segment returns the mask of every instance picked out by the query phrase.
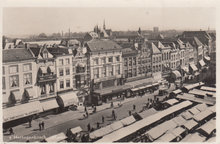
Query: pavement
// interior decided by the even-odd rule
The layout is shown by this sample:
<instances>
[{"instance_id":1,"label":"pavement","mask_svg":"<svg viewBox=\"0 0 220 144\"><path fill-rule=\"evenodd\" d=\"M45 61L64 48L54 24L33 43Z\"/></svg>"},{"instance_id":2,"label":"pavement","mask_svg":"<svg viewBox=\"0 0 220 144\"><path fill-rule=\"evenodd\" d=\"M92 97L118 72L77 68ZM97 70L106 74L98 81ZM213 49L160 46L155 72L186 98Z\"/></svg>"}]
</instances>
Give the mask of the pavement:
<instances>
[{"instance_id":1,"label":"pavement","mask_svg":"<svg viewBox=\"0 0 220 144\"><path fill-rule=\"evenodd\" d=\"M115 102L114 103L114 107L112 108L110 107L110 103L105 104L96 107L98 112L94 113L92 112L92 108L90 107L87 108L89 114L89 118L84 118L83 114L85 114L84 111L84 107L78 107L77 111L72 111L72 110L62 113L55 115L49 115L45 117L37 119L32 121L32 127L28 128L28 123L22 124L15 127L13 127L15 135L10 135L4 134L3 139L6 142L12 141L17 142L26 142L27 138L30 142L34 141L38 141L55 134L62 132L66 133L65 132L67 128L72 128L77 126L81 126L84 131L87 131L87 125L89 122L91 126L95 128L97 122L100 122L102 127L103 126L110 124L114 122L111 118L111 113L113 109L115 110L117 117L116 121L117 120L119 120L129 116L128 111L130 110L133 112L138 112L142 109L148 98L151 98L159 92L155 90L155 92L151 94L147 94L144 96L140 97L140 96L129 98L127 98L120 102L119 101ZM45 129L41 131L39 131L39 127L38 125L40 121L44 121L45 125ZM102 125L101 121L101 117L103 116L105 117L105 121ZM132 111L132 105L135 104L136 106L136 111ZM169 91L173 91L174 87L172 85ZM122 103L122 107L118 107L118 103Z\"/></svg>"}]
</instances>

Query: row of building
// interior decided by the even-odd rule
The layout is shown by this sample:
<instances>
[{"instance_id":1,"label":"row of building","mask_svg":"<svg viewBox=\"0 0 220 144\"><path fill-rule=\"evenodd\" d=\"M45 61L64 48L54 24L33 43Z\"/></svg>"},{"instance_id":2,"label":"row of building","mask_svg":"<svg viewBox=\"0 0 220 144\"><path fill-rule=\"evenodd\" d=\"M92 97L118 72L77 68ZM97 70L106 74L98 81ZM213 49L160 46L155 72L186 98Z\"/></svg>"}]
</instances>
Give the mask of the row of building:
<instances>
[{"instance_id":1,"label":"row of building","mask_svg":"<svg viewBox=\"0 0 220 144\"><path fill-rule=\"evenodd\" d=\"M7 48L3 50L2 81L4 123L21 117L23 116L7 116L11 109L15 111L24 105L31 104L42 105L43 111L47 111L59 107L63 109L72 105L82 105L86 103L97 105L119 97L127 97L132 95L132 89L147 85L153 85L164 78L169 77L173 70L177 72L177 76L181 69L188 73L194 74L198 71L197 66L199 65L203 66L205 62L210 60L210 55L216 51L213 44L213 39L207 32L203 31L185 32L177 38L173 39L147 39L142 36L140 29L135 37L129 37L110 39L111 30L106 30L104 25L103 30L100 30L96 27L93 32L87 33L83 42L79 42L75 40L63 40L58 43L48 42L50 44L39 42L24 42L20 41L11 48ZM27 115L38 113L39 111L30 111Z\"/></svg>"}]
</instances>

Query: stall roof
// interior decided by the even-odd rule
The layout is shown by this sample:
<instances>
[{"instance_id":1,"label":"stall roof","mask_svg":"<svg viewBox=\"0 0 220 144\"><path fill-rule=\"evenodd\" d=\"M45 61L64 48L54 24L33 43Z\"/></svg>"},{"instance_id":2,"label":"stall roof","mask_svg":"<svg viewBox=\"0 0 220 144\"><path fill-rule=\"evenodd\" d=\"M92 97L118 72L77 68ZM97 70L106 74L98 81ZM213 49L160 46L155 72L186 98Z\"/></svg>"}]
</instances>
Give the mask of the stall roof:
<instances>
[{"instance_id":1,"label":"stall roof","mask_svg":"<svg viewBox=\"0 0 220 144\"><path fill-rule=\"evenodd\" d=\"M96 142L116 142L125 137L137 131L154 123L168 115L180 110L189 106L193 104L192 103L188 101L184 101L165 110L159 112L143 119L132 124L126 127L120 129L110 134L105 136Z\"/></svg>"},{"instance_id":2,"label":"stall roof","mask_svg":"<svg viewBox=\"0 0 220 144\"><path fill-rule=\"evenodd\" d=\"M182 142L204 142L206 139L207 138L201 135L197 132L193 134L190 134L181 141Z\"/></svg>"},{"instance_id":3,"label":"stall roof","mask_svg":"<svg viewBox=\"0 0 220 144\"><path fill-rule=\"evenodd\" d=\"M178 116L172 119L178 126L180 126L187 122L182 116Z\"/></svg>"},{"instance_id":4,"label":"stall roof","mask_svg":"<svg viewBox=\"0 0 220 144\"><path fill-rule=\"evenodd\" d=\"M200 129L206 133L208 135L209 135L216 129L216 125L211 122L208 122L206 123L197 129Z\"/></svg>"},{"instance_id":5,"label":"stall roof","mask_svg":"<svg viewBox=\"0 0 220 144\"><path fill-rule=\"evenodd\" d=\"M211 105L208 109L213 112L215 113L216 111L216 105L212 106Z\"/></svg>"},{"instance_id":6,"label":"stall roof","mask_svg":"<svg viewBox=\"0 0 220 144\"><path fill-rule=\"evenodd\" d=\"M194 120L192 119L188 121L184 124L182 125L189 130L190 130L199 124Z\"/></svg>"},{"instance_id":7,"label":"stall roof","mask_svg":"<svg viewBox=\"0 0 220 144\"><path fill-rule=\"evenodd\" d=\"M82 131L82 128L79 126L71 129L72 134L78 133Z\"/></svg>"},{"instance_id":8,"label":"stall roof","mask_svg":"<svg viewBox=\"0 0 220 144\"><path fill-rule=\"evenodd\" d=\"M128 116L130 117L127 117L119 121L123 124L123 126L127 126L135 122L137 120L132 116Z\"/></svg>"},{"instance_id":9,"label":"stall roof","mask_svg":"<svg viewBox=\"0 0 220 144\"><path fill-rule=\"evenodd\" d=\"M204 96L205 97L206 96L206 92L195 89L191 90L188 92L191 94Z\"/></svg>"},{"instance_id":10,"label":"stall roof","mask_svg":"<svg viewBox=\"0 0 220 144\"><path fill-rule=\"evenodd\" d=\"M3 122L6 122L14 120L25 117L31 115L36 114L44 111L43 110L43 109L39 101L33 101L35 102L31 102L23 104L22 104L15 106L3 109Z\"/></svg>"},{"instance_id":11,"label":"stall roof","mask_svg":"<svg viewBox=\"0 0 220 144\"><path fill-rule=\"evenodd\" d=\"M194 107L188 110L191 114L195 115L201 112L195 107Z\"/></svg>"},{"instance_id":12,"label":"stall roof","mask_svg":"<svg viewBox=\"0 0 220 144\"><path fill-rule=\"evenodd\" d=\"M155 141L156 142L170 142L176 138L176 135L175 135L171 133L167 133L165 134Z\"/></svg>"},{"instance_id":13,"label":"stall roof","mask_svg":"<svg viewBox=\"0 0 220 144\"><path fill-rule=\"evenodd\" d=\"M170 105L173 105L179 102L178 100L174 99L170 99L162 103L166 103Z\"/></svg>"},{"instance_id":14,"label":"stall roof","mask_svg":"<svg viewBox=\"0 0 220 144\"><path fill-rule=\"evenodd\" d=\"M203 82L199 82L197 83L191 84L183 87L186 88L184 89L190 90L199 86L203 86L205 84Z\"/></svg>"},{"instance_id":15,"label":"stall roof","mask_svg":"<svg viewBox=\"0 0 220 144\"><path fill-rule=\"evenodd\" d=\"M183 93L185 94L179 95L178 94L176 98L186 100L192 101L198 103L204 103L209 105L213 105L217 102L215 101L217 100L213 99L208 98L210 97L198 98L191 94Z\"/></svg>"},{"instance_id":16,"label":"stall roof","mask_svg":"<svg viewBox=\"0 0 220 144\"><path fill-rule=\"evenodd\" d=\"M140 115L142 119L143 119L158 112L158 110L157 112L154 108L150 108L150 109L144 111L140 113L137 114Z\"/></svg>"},{"instance_id":17,"label":"stall roof","mask_svg":"<svg viewBox=\"0 0 220 144\"><path fill-rule=\"evenodd\" d=\"M216 92L216 88L204 86L203 86L199 89L207 91Z\"/></svg>"},{"instance_id":18,"label":"stall roof","mask_svg":"<svg viewBox=\"0 0 220 144\"><path fill-rule=\"evenodd\" d=\"M194 107L199 110L201 112L207 109L209 107L207 105L203 103L204 104L199 104Z\"/></svg>"},{"instance_id":19,"label":"stall roof","mask_svg":"<svg viewBox=\"0 0 220 144\"><path fill-rule=\"evenodd\" d=\"M176 79L177 78L181 77L181 75L179 71L175 70L171 72L175 75Z\"/></svg>"},{"instance_id":20,"label":"stall roof","mask_svg":"<svg viewBox=\"0 0 220 144\"><path fill-rule=\"evenodd\" d=\"M184 112L180 115L187 120L191 119L193 116L194 115L187 111Z\"/></svg>"},{"instance_id":21,"label":"stall roof","mask_svg":"<svg viewBox=\"0 0 220 144\"><path fill-rule=\"evenodd\" d=\"M178 94L179 94L183 91L179 89L176 90L171 93Z\"/></svg>"},{"instance_id":22,"label":"stall roof","mask_svg":"<svg viewBox=\"0 0 220 144\"><path fill-rule=\"evenodd\" d=\"M114 131L119 129L123 127L123 125L121 121L116 121L118 122L115 122L110 125L111 127Z\"/></svg>"},{"instance_id":23,"label":"stall roof","mask_svg":"<svg viewBox=\"0 0 220 144\"><path fill-rule=\"evenodd\" d=\"M179 136L186 131L185 129L181 127L176 127L178 128L175 128L169 131L172 132L174 135Z\"/></svg>"},{"instance_id":24,"label":"stall roof","mask_svg":"<svg viewBox=\"0 0 220 144\"><path fill-rule=\"evenodd\" d=\"M208 56L204 56L205 59L209 61L210 61L210 57Z\"/></svg>"},{"instance_id":25,"label":"stall roof","mask_svg":"<svg viewBox=\"0 0 220 144\"><path fill-rule=\"evenodd\" d=\"M131 91L135 92L136 91L140 90L140 88L132 88Z\"/></svg>"},{"instance_id":26,"label":"stall roof","mask_svg":"<svg viewBox=\"0 0 220 144\"><path fill-rule=\"evenodd\" d=\"M206 118L212 114L214 113L208 109L206 109L206 110L201 112L193 117L197 122L201 121Z\"/></svg>"},{"instance_id":27,"label":"stall roof","mask_svg":"<svg viewBox=\"0 0 220 144\"><path fill-rule=\"evenodd\" d=\"M201 67L205 66L205 62L202 60L199 61L200 66L203 66Z\"/></svg>"},{"instance_id":28,"label":"stall roof","mask_svg":"<svg viewBox=\"0 0 220 144\"><path fill-rule=\"evenodd\" d=\"M194 65L196 64L190 64L190 68L191 67L193 71L197 71L199 69Z\"/></svg>"},{"instance_id":29,"label":"stall roof","mask_svg":"<svg viewBox=\"0 0 220 144\"><path fill-rule=\"evenodd\" d=\"M56 135L54 135L45 139L47 143L48 142L59 142L66 139L68 137L63 133L63 132Z\"/></svg>"},{"instance_id":30,"label":"stall roof","mask_svg":"<svg viewBox=\"0 0 220 144\"><path fill-rule=\"evenodd\" d=\"M90 134L90 138L93 139L99 138L103 136L112 132L113 131L111 127L110 126L109 124L108 126L100 128L101 129L96 130L91 133Z\"/></svg>"}]
</instances>

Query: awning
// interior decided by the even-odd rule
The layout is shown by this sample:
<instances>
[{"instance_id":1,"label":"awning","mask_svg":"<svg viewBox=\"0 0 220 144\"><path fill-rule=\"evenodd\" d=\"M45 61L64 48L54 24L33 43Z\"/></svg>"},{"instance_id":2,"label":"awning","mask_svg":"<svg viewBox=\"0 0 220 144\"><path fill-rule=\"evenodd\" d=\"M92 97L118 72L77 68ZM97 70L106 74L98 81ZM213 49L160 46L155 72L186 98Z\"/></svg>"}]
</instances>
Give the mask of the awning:
<instances>
[{"instance_id":1,"label":"awning","mask_svg":"<svg viewBox=\"0 0 220 144\"><path fill-rule=\"evenodd\" d=\"M77 64L79 65L77 66L84 67L85 67L86 64L81 62Z\"/></svg>"},{"instance_id":2,"label":"awning","mask_svg":"<svg viewBox=\"0 0 220 144\"><path fill-rule=\"evenodd\" d=\"M158 112L158 110L157 112L154 108L150 108L150 109L144 111L140 113L137 114L140 115L141 118L143 119Z\"/></svg>"},{"instance_id":3,"label":"awning","mask_svg":"<svg viewBox=\"0 0 220 144\"><path fill-rule=\"evenodd\" d=\"M206 110L207 109L207 105L205 104L199 104L194 107L199 110L201 112Z\"/></svg>"},{"instance_id":4,"label":"awning","mask_svg":"<svg viewBox=\"0 0 220 144\"><path fill-rule=\"evenodd\" d=\"M204 86L203 86L199 89L207 91L216 92L216 88Z\"/></svg>"},{"instance_id":5,"label":"awning","mask_svg":"<svg viewBox=\"0 0 220 144\"><path fill-rule=\"evenodd\" d=\"M202 60L200 60L199 63L201 67L205 66L205 62Z\"/></svg>"},{"instance_id":6,"label":"awning","mask_svg":"<svg viewBox=\"0 0 220 144\"><path fill-rule=\"evenodd\" d=\"M207 137L201 136L197 131L196 133L190 134L188 134L185 138L180 141L183 142L198 142L196 143L201 142L205 142L206 138Z\"/></svg>"},{"instance_id":7,"label":"awning","mask_svg":"<svg viewBox=\"0 0 220 144\"><path fill-rule=\"evenodd\" d=\"M47 72L47 68L45 67L40 67L41 72L44 74L48 73Z\"/></svg>"},{"instance_id":8,"label":"awning","mask_svg":"<svg viewBox=\"0 0 220 144\"><path fill-rule=\"evenodd\" d=\"M172 92L171 93L177 94L176 95L181 93L183 91L180 89L178 89Z\"/></svg>"},{"instance_id":9,"label":"awning","mask_svg":"<svg viewBox=\"0 0 220 144\"><path fill-rule=\"evenodd\" d=\"M71 133L74 134L78 133L82 131L82 129L79 125L78 127L73 128L69 131L73 132Z\"/></svg>"},{"instance_id":10,"label":"awning","mask_svg":"<svg viewBox=\"0 0 220 144\"><path fill-rule=\"evenodd\" d=\"M166 103L170 105L175 105L173 104L180 102L178 100L174 99L170 99L162 103Z\"/></svg>"},{"instance_id":11,"label":"awning","mask_svg":"<svg viewBox=\"0 0 220 144\"><path fill-rule=\"evenodd\" d=\"M191 114L195 115L201 112L195 107L194 107L188 110Z\"/></svg>"},{"instance_id":12,"label":"awning","mask_svg":"<svg viewBox=\"0 0 220 144\"><path fill-rule=\"evenodd\" d=\"M185 66L182 66L181 68L184 72L189 73L189 68Z\"/></svg>"},{"instance_id":13,"label":"awning","mask_svg":"<svg viewBox=\"0 0 220 144\"><path fill-rule=\"evenodd\" d=\"M140 88L132 88L131 91L134 92L140 90Z\"/></svg>"},{"instance_id":14,"label":"awning","mask_svg":"<svg viewBox=\"0 0 220 144\"><path fill-rule=\"evenodd\" d=\"M129 125L135 122L136 121L134 117L132 116L128 116L130 117L127 117L119 121L124 125L122 126L125 126Z\"/></svg>"},{"instance_id":15,"label":"awning","mask_svg":"<svg viewBox=\"0 0 220 144\"><path fill-rule=\"evenodd\" d=\"M187 121L183 126L189 130L190 130L197 126L198 124L195 120L191 119L192 120Z\"/></svg>"},{"instance_id":16,"label":"awning","mask_svg":"<svg viewBox=\"0 0 220 144\"><path fill-rule=\"evenodd\" d=\"M213 114L213 112L208 109L206 109L206 110L201 112L192 118L194 119L198 122L202 121L203 120Z\"/></svg>"},{"instance_id":17,"label":"awning","mask_svg":"<svg viewBox=\"0 0 220 144\"><path fill-rule=\"evenodd\" d=\"M57 98L58 101L58 105L59 103L60 107L65 107L73 105L78 105L78 103L79 101L76 93L72 91L73 92L69 92L63 93L58 95L58 100Z\"/></svg>"},{"instance_id":18,"label":"awning","mask_svg":"<svg viewBox=\"0 0 220 144\"><path fill-rule=\"evenodd\" d=\"M14 120L25 117L31 115L39 113L43 111L43 110L39 101L33 101L35 102L31 102L23 104L22 104L15 106L4 109L3 110L3 121L6 122Z\"/></svg>"},{"instance_id":19,"label":"awning","mask_svg":"<svg viewBox=\"0 0 220 144\"><path fill-rule=\"evenodd\" d=\"M115 122L110 125L111 127L114 131L119 129L123 127L123 123L122 125L121 121L117 121Z\"/></svg>"},{"instance_id":20,"label":"awning","mask_svg":"<svg viewBox=\"0 0 220 144\"><path fill-rule=\"evenodd\" d=\"M12 93L17 100L21 99L22 97L22 95L20 91L19 90L17 91L12 91Z\"/></svg>"},{"instance_id":21,"label":"awning","mask_svg":"<svg viewBox=\"0 0 220 144\"><path fill-rule=\"evenodd\" d=\"M152 86L158 86L160 84L158 83L153 83Z\"/></svg>"},{"instance_id":22,"label":"awning","mask_svg":"<svg viewBox=\"0 0 220 144\"><path fill-rule=\"evenodd\" d=\"M55 73L55 67L53 66L49 66L49 68L50 72Z\"/></svg>"},{"instance_id":23,"label":"awning","mask_svg":"<svg viewBox=\"0 0 220 144\"><path fill-rule=\"evenodd\" d=\"M197 71L199 69L194 65L196 64L190 64L190 68L191 67L193 71Z\"/></svg>"},{"instance_id":24,"label":"awning","mask_svg":"<svg viewBox=\"0 0 220 144\"><path fill-rule=\"evenodd\" d=\"M27 92L29 96L30 97L34 97L36 94L33 89L34 88L28 88L24 90L28 91Z\"/></svg>"},{"instance_id":25,"label":"awning","mask_svg":"<svg viewBox=\"0 0 220 144\"><path fill-rule=\"evenodd\" d=\"M57 99L49 99L51 100L43 101L41 102L41 106L42 106L44 111L50 110L56 108L60 107L59 106L56 100Z\"/></svg>"},{"instance_id":26,"label":"awning","mask_svg":"<svg viewBox=\"0 0 220 144\"><path fill-rule=\"evenodd\" d=\"M188 111L184 112L180 115L187 120L191 119L193 116L194 115L189 112Z\"/></svg>"},{"instance_id":27,"label":"awning","mask_svg":"<svg viewBox=\"0 0 220 144\"><path fill-rule=\"evenodd\" d=\"M178 116L172 119L178 126L180 126L186 123L187 122L182 116Z\"/></svg>"},{"instance_id":28,"label":"awning","mask_svg":"<svg viewBox=\"0 0 220 144\"><path fill-rule=\"evenodd\" d=\"M208 56L204 56L204 58L208 61L210 61L210 57Z\"/></svg>"},{"instance_id":29,"label":"awning","mask_svg":"<svg viewBox=\"0 0 220 144\"><path fill-rule=\"evenodd\" d=\"M108 134L112 132L113 130L110 126L109 124L108 126L104 127L101 128L94 131L89 134L91 135L89 135L91 139L96 139Z\"/></svg>"},{"instance_id":30,"label":"awning","mask_svg":"<svg viewBox=\"0 0 220 144\"><path fill-rule=\"evenodd\" d=\"M185 129L181 127L177 127L177 128L171 130L171 131L174 135L179 136L186 131L185 130Z\"/></svg>"},{"instance_id":31,"label":"awning","mask_svg":"<svg viewBox=\"0 0 220 144\"><path fill-rule=\"evenodd\" d=\"M54 135L45 139L46 142L60 142L68 138L67 137L63 132L61 133L60 133L56 135Z\"/></svg>"},{"instance_id":32,"label":"awning","mask_svg":"<svg viewBox=\"0 0 220 144\"><path fill-rule=\"evenodd\" d=\"M175 76L177 78L181 77L181 75L179 71L175 70L176 71L172 71L172 72Z\"/></svg>"}]
</instances>

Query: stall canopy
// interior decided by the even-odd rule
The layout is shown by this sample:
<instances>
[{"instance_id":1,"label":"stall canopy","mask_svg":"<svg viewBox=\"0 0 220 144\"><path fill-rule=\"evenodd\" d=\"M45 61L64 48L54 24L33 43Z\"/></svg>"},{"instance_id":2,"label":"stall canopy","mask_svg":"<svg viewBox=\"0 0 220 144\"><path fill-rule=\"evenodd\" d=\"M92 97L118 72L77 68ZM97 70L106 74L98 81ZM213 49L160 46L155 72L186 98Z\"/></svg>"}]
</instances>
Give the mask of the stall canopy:
<instances>
[{"instance_id":1,"label":"stall canopy","mask_svg":"<svg viewBox=\"0 0 220 144\"><path fill-rule=\"evenodd\" d=\"M42 106L44 111L50 110L56 108L60 107L59 106L56 100L57 99L50 99L52 100L42 101L41 102L41 106Z\"/></svg>"},{"instance_id":2,"label":"stall canopy","mask_svg":"<svg viewBox=\"0 0 220 144\"><path fill-rule=\"evenodd\" d=\"M176 127L178 128L175 128L171 130L170 130L175 136L179 136L186 131L185 129L181 127Z\"/></svg>"},{"instance_id":3,"label":"stall canopy","mask_svg":"<svg viewBox=\"0 0 220 144\"><path fill-rule=\"evenodd\" d=\"M208 136L216 129L216 125L213 123L209 121L209 122L206 123L199 128L199 131L202 131L207 134L205 135L209 135Z\"/></svg>"},{"instance_id":4,"label":"stall canopy","mask_svg":"<svg viewBox=\"0 0 220 144\"><path fill-rule=\"evenodd\" d=\"M180 115L187 120L191 119L193 116L194 115L187 111L184 112Z\"/></svg>"},{"instance_id":5,"label":"stall canopy","mask_svg":"<svg viewBox=\"0 0 220 144\"><path fill-rule=\"evenodd\" d=\"M172 72L175 76L176 78L180 78L181 76L180 72L176 70L172 71Z\"/></svg>"},{"instance_id":6,"label":"stall canopy","mask_svg":"<svg viewBox=\"0 0 220 144\"><path fill-rule=\"evenodd\" d=\"M186 123L187 122L186 119L185 120L182 116L178 116L172 119L178 126L180 126Z\"/></svg>"},{"instance_id":7,"label":"stall canopy","mask_svg":"<svg viewBox=\"0 0 220 144\"><path fill-rule=\"evenodd\" d=\"M198 124L195 120L191 119L192 120L187 121L183 126L189 130L190 130L197 126Z\"/></svg>"},{"instance_id":8,"label":"stall canopy","mask_svg":"<svg viewBox=\"0 0 220 144\"><path fill-rule=\"evenodd\" d=\"M216 92L216 88L204 86L203 86L199 89L212 92Z\"/></svg>"},{"instance_id":9,"label":"stall canopy","mask_svg":"<svg viewBox=\"0 0 220 144\"><path fill-rule=\"evenodd\" d=\"M182 91L179 89L176 90L170 93L174 93L176 95L181 93Z\"/></svg>"},{"instance_id":10,"label":"stall canopy","mask_svg":"<svg viewBox=\"0 0 220 144\"><path fill-rule=\"evenodd\" d=\"M188 110L191 114L196 115L201 112L195 107L194 107Z\"/></svg>"},{"instance_id":11,"label":"stall canopy","mask_svg":"<svg viewBox=\"0 0 220 144\"><path fill-rule=\"evenodd\" d=\"M91 134L90 132L90 138L92 139L96 139L108 134L112 132L113 130L109 124L108 126L104 127L101 128L97 130L92 132Z\"/></svg>"},{"instance_id":12,"label":"stall canopy","mask_svg":"<svg viewBox=\"0 0 220 144\"><path fill-rule=\"evenodd\" d=\"M202 60L200 60L199 63L201 67L204 67L205 66L205 62Z\"/></svg>"},{"instance_id":13,"label":"stall canopy","mask_svg":"<svg viewBox=\"0 0 220 144\"><path fill-rule=\"evenodd\" d=\"M67 137L63 132L61 133L60 133L56 135L54 135L45 139L47 143L48 142L60 142L68 138Z\"/></svg>"},{"instance_id":14,"label":"stall canopy","mask_svg":"<svg viewBox=\"0 0 220 144\"><path fill-rule=\"evenodd\" d=\"M155 141L156 142L169 142L173 141L176 137L173 133L169 132L165 134Z\"/></svg>"},{"instance_id":15,"label":"stall canopy","mask_svg":"<svg viewBox=\"0 0 220 144\"><path fill-rule=\"evenodd\" d=\"M79 125L78 127L73 128L69 131L73 132L71 133L74 134L78 133L82 131L82 129Z\"/></svg>"},{"instance_id":16,"label":"stall canopy","mask_svg":"<svg viewBox=\"0 0 220 144\"><path fill-rule=\"evenodd\" d=\"M190 66L193 71L197 71L199 69L194 65L196 64L190 64Z\"/></svg>"},{"instance_id":17,"label":"stall canopy","mask_svg":"<svg viewBox=\"0 0 220 144\"><path fill-rule=\"evenodd\" d=\"M60 94L59 95L57 98L57 101L60 106L61 107L65 107L73 105L78 105L78 101L79 101L77 96L75 92L71 91L72 92L68 92Z\"/></svg>"},{"instance_id":18,"label":"stall canopy","mask_svg":"<svg viewBox=\"0 0 220 144\"><path fill-rule=\"evenodd\" d=\"M204 111L208 108L206 104L199 104L194 107L200 111L200 112Z\"/></svg>"},{"instance_id":19,"label":"stall canopy","mask_svg":"<svg viewBox=\"0 0 220 144\"><path fill-rule=\"evenodd\" d=\"M204 142L206 139L207 138L201 135L197 132L193 134L189 134L180 142Z\"/></svg>"},{"instance_id":20,"label":"stall canopy","mask_svg":"<svg viewBox=\"0 0 220 144\"><path fill-rule=\"evenodd\" d=\"M123 125L123 126L127 126L135 122L136 121L134 117L132 116L130 116L125 118L121 120L120 120Z\"/></svg>"},{"instance_id":21,"label":"stall canopy","mask_svg":"<svg viewBox=\"0 0 220 144\"><path fill-rule=\"evenodd\" d=\"M210 61L210 57L206 56L203 57L208 61Z\"/></svg>"},{"instance_id":22,"label":"stall canopy","mask_svg":"<svg viewBox=\"0 0 220 144\"><path fill-rule=\"evenodd\" d=\"M48 73L47 72L47 68L45 67L40 67L41 72L44 74Z\"/></svg>"},{"instance_id":23,"label":"stall canopy","mask_svg":"<svg viewBox=\"0 0 220 144\"><path fill-rule=\"evenodd\" d=\"M118 122L115 122L110 125L111 127L114 131L119 129L123 127L123 123L122 125L121 121L116 121Z\"/></svg>"},{"instance_id":24,"label":"stall canopy","mask_svg":"<svg viewBox=\"0 0 220 144\"><path fill-rule=\"evenodd\" d=\"M178 100L174 99L170 99L162 103L166 103L170 105L173 105L179 102Z\"/></svg>"},{"instance_id":25,"label":"stall canopy","mask_svg":"<svg viewBox=\"0 0 220 144\"><path fill-rule=\"evenodd\" d=\"M181 68L184 72L189 73L189 68L185 66L182 66Z\"/></svg>"},{"instance_id":26,"label":"stall canopy","mask_svg":"<svg viewBox=\"0 0 220 144\"><path fill-rule=\"evenodd\" d=\"M22 104L15 106L4 109L3 110L3 122L6 122L14 120L25 117L31 115L39 113L43 111L43 110L39 101L33 101L35 102L31 102L23 104Z\"/></svg>"},{"instance_id":27,"label":"stall canopy","mask_svg":"<svg viewBox=\"0 0 220 144\"><path fill-rule=\"evenodd\" d=\"M156 113L158 112L153 108L151 108L149 109L144 111L140 113L137 114L143 119L147 117Z\"/></svg>"},{"instance_id":28,"label":"stall canopy","mask_svg":"<svg viewBox=\"0 0 220 144\"><path fill-rule=\"evenodd\" d=\"M197 121L198 122L199 122L207 118L208 117L214 113L208 109L206 109L206 110L201 112L193 117L193 119Z\"/></svg>"}]
</instances>

